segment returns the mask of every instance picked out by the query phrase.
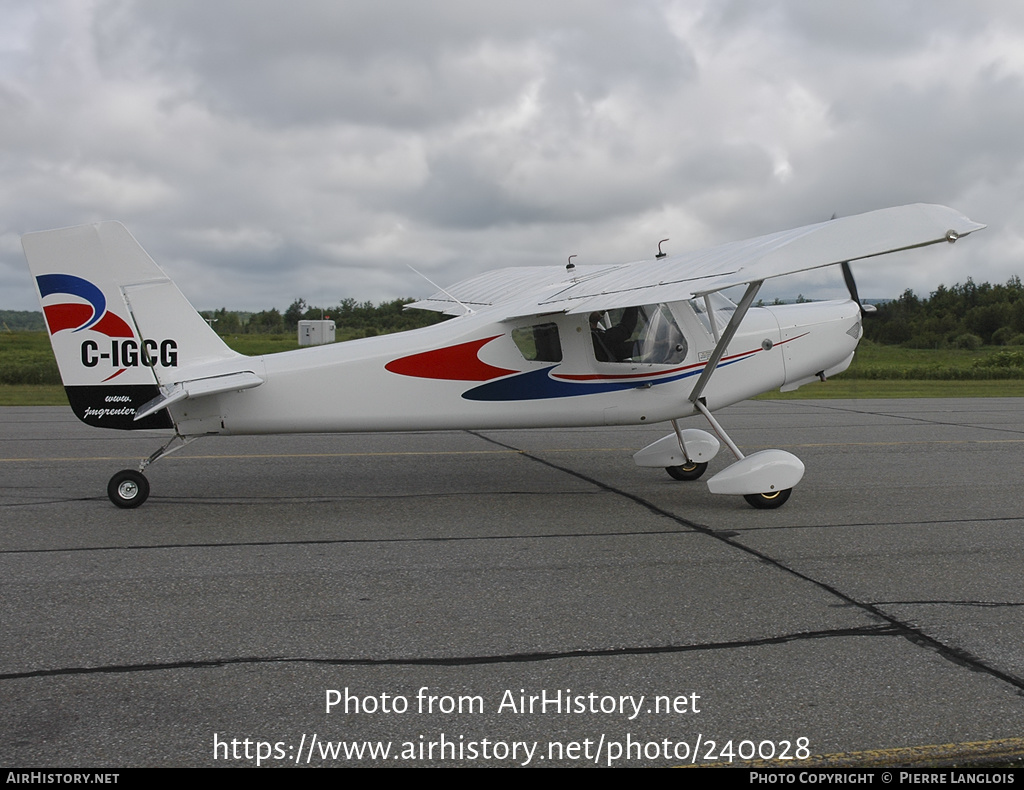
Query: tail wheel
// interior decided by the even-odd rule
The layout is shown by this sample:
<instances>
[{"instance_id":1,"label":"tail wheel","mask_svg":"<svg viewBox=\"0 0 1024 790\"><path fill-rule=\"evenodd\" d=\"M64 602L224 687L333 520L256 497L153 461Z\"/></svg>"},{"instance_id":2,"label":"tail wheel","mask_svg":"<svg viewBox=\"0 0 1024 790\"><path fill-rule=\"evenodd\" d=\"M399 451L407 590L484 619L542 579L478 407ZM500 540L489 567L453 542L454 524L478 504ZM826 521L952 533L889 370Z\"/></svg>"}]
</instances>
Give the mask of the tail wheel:
<instances>
[{"instance_id":1,"label":"tail wheel","mask_svg":"<svg viewBox=\"0 0 1024 790\"><path fill-rule=\"evenodd\" d=\"M149 496L150 486L146 477L141 473L135 470L123 470L112 476L107 487L107 494L112 503L119 508L128 509L136 508L142 505Z\"/></svg>"},{"instance_id":2,"label":"tail wheel","mask_svg":"<svg viewBox=\"0 0 1024 790\"><path fill-rule=\"evenodd\" d=\"M707 470L708 463L701 463L691 461L682 465L666 467L666 471L672 478L682 481L690 481L699 479Z\"/></svg>"},{"instance_id":3,"label":"tail wheel","mask_svg":"<svg viewBox=\"0 0 1024 790\"><path fill-rule=\"evenodd\" d=\"M744 495L744 499L753 507L757 509L775 509L781 507L790 497L792 489L784 489L774 492Z\"/></svg>"}]
</instances>

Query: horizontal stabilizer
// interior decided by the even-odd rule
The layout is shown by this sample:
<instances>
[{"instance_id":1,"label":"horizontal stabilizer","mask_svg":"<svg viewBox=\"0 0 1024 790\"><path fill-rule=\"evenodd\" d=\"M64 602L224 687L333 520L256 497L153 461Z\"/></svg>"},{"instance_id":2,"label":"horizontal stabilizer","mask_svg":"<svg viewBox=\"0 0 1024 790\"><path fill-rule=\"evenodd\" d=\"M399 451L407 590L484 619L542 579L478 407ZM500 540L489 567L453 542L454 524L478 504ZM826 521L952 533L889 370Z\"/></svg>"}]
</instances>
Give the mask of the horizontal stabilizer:
<instances>
[{"instance_id":1,"label":"horizontal stabilizer","mask_svg":"<svg viewBox=\"0 0 1024 790\"><path fill-rule=\"evenodd\" d=\"M158 396L139 408L134 418L137 421L157 412L185 399L194 399L231 391L238 391L253 388L262 384L264 380L249 370L231 374L176 383Z\"/></svg>"}]
</instances>

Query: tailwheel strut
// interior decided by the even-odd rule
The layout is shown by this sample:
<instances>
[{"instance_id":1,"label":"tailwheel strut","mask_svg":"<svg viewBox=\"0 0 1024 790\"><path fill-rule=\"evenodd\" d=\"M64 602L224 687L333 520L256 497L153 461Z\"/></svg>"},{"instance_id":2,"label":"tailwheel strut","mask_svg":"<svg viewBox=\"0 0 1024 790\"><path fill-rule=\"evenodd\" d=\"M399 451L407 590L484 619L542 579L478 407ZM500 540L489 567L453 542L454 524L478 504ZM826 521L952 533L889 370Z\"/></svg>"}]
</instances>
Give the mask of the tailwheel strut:
<instances>
[{"instance_id":1,"label":"tailwheel strut","mask_svg":"<svg viewBox=\"0 0 1024 790\"><path fill-rule=\"evenodd\" d=\"M150 483L143 473L146 468L157 460L181 449L200 437L196 436L184 437L177 433L149 457L140 462L138 469L125 469L114 474L108 482L107 491L108 498L116 506L123 509L133 509L139 507L147 500L150 493Z\"/></svg>"}]
</instances>

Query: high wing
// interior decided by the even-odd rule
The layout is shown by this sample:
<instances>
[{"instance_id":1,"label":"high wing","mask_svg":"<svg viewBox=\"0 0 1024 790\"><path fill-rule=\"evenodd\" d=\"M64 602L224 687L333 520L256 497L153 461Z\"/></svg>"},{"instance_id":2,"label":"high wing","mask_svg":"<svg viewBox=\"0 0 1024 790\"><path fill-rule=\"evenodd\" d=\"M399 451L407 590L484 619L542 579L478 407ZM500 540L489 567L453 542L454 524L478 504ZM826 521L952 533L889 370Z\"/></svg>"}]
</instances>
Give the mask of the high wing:
<instances>
[{"instance_id":1,"label":"high wing","mask_svg":"<svg viewBox=\"0 0 1024 790\"><path fill-rule=\"evenodd\" d=\"M556 312L574 314L611 309L628 305L681 301L735 286L942 242L950 242L984 227L950 208L932 204L911 204L842 218L661 259L606 266L579 266L569 271L561 267L518 267L503 269L470 278L409 306L456 315L464 313L463 305L474 308L507 305L506 318Z\"/></svg>"}]
</instances>

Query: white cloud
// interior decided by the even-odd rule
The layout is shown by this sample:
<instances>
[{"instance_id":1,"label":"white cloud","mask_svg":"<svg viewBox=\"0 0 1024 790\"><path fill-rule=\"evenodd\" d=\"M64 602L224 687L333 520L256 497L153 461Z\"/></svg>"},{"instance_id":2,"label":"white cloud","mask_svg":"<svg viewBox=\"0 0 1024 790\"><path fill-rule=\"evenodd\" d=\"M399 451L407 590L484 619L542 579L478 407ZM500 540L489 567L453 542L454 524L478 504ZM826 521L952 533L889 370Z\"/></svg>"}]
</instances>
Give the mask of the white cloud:
<instances>
[{"instance_id":1,"label":"white cloud","mask_svg":"<svg viewBox=\"0 0 1024 790\"><path fill-rule=\"evenodd\" d=\"M445 284L495 265L560 264L572 253L591 263L643 258L667 235L675 252L884 206L920 200L950 204L992 227L943 254L925 251L905 266L858 267L862 294L881 297L967 279L1003 281L1020 269L1022 149L1017 141L1024 108L1024 12L1004 3L658 2L389 2L131 2L5 2L0 45L0 278L5 307L33 309L35 300L15 238L24 231L110 218L122 218L200 307L282 308L295 297L382 299L426 291L405 262ZM792 283L793 293L828 287L806 279Z\"/></svg>"}]
</instances>

